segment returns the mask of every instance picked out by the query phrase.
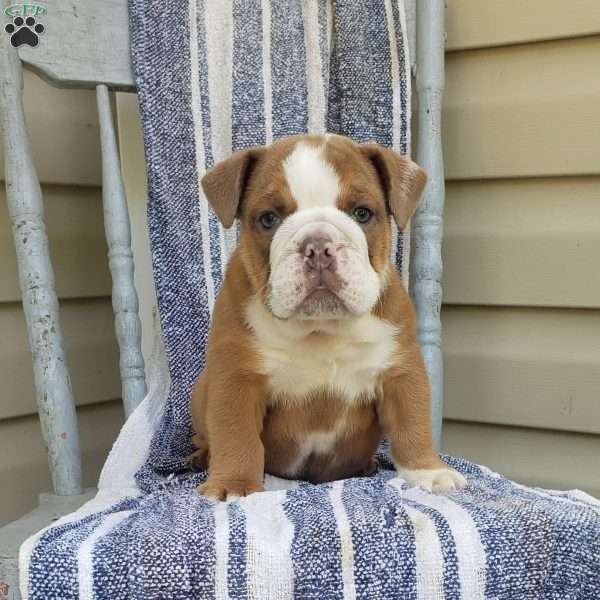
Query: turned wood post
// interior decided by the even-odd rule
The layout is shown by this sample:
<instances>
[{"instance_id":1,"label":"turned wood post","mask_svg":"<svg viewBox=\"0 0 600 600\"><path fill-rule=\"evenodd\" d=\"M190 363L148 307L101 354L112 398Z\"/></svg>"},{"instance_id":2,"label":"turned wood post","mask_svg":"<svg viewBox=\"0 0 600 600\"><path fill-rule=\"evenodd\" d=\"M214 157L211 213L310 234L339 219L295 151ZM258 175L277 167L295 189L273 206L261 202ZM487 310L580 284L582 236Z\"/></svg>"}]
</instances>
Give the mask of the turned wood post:
<instances>
[{"instance_id":1,"label":"turned wood post","mask_svg":"<svg viewBox=\"0 0 600 600\"><path fill-rule=\"evenodd\" d=\"M32 159L25 124L22 93L23 83L22 66L16 50L10 46L8 35L1 35L0 46L0 109L4 145L6 196L16 251L23 307L32 355L37 404L43 437L48 451L49 464L54 489L57 495L72 495L81 493L81 460L75 404L65 355L53 269L49 256L48 240L45 227L41 188Z\"/></svg>"},{"instance_id":2,"label":"turned wood post","mask_svg":"<svg viewBox=\"0 0 600 600\"><path fill-rule=\"evenodd\" d=\"M418 98L418 141L417 162L427 171L429 179L420 205L411 223L411 246L412 250L410 288L417 311L418 338L421 345L432 387L432 419L434 440L439 450L441 443L443 408L443 364L441 344L442 258L443 214L445 191L441 130L441 118L444 83L444 50L445 42L444 19L444 0L417 0L417 44L416 79Z\"/></svg>"},{"instance_id":3,"label":"turned wood post","mask_svg":"<svg viewBox=\"0 0 600 600\"><path fill-rule=\"evenodd\" d=\"M120 351L120 369L125 416L129 416L146 395L144 361L141 349L141 322L139 316L139 303L134 281L134 261L131 246L131 236L130 221L122 177L115 130L108 89L105 85L98 85L97 91L103 170L103 198L105 231L108 248L109 265L113 283L112 300L116 333Z\"/></svg>"}]
</instances>

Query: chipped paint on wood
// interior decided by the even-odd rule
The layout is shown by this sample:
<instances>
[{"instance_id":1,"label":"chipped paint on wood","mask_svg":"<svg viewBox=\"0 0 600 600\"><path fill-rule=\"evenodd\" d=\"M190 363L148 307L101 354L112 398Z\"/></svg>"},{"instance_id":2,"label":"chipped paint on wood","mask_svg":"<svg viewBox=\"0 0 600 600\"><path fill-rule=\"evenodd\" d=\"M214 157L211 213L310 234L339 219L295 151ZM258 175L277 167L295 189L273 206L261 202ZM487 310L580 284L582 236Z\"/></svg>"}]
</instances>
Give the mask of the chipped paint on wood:
<instances>
[{"instance_id":1,"label":"chipped paint on wood","mask_svg":"<svg viewBox=\"0 0 600 600\"><path fill-rule=\"evenodd\" d=\"M134 281L134 264L131 242L130 221L122 177L108 89L101 84L97 89L103 168L103 188L104 222L108 249L109 265L113 282L112 298L116 332L120 350L120 367L125 415L128 416L142 400L146 394L144 362L141 350L141 322L139 316L139 303Z\"/></svg>"},{"instance_id":2,"label":"chipped paint on wood","mask_svg":"<svg viewBox=\"0 0 600 600\"><path fill-rule=\"evenodd\" d=\"M108 0L85 2L78 0L61 0L61 2L54 2L42 20L47 32L38 48L32 48L25 45L19 48L19 57L30 67L46 79L61 87L80 87L95 88L97 84L105 84L114 89L133 90L135 86L130 56L129 21L127 0Z\"/></svg>"},{"instance_id":3,"label":"chipped paint on wood","mask_svg":"<svg viewBox=\"0 0 600 600\"><path fill-rule=\"evenodd\" d=\"M441 253L445 188L441 133L441 113L444 82L444 0L420 0L417 4L417 56L416 79L419 102L418 123L418 143L417 161L425 170L429 177L422 201L411 222L411 249L410 284L411 294L417 310L417 322L418 334L432 387L432 416L434 440L439 449L441 442L443 403L443 363L441 347L442 258Z\"/></svg>"},{"instance_id":4,"label":"chipped paint on wood","mask_svg":"<svg viewBox=\"0 0 600 600\"><path fill-rule=\"evenodd\" d=\"M32 354L36 395L42 432L47 449L53 485L57 494L66 495L81 493L81 461L74 401L67 367L59 318L59 306L55 290L54 275L49 256L48 241L43 218L43 206L41 190L32 159L26 130L22 99L22 68L16 52L10 45L7 36L1 36L0 45L0 107L3 129L3 139L5 155L5 177L7 202L16 251L20 284L30 346Z\"/></svg>"}]
</instances>

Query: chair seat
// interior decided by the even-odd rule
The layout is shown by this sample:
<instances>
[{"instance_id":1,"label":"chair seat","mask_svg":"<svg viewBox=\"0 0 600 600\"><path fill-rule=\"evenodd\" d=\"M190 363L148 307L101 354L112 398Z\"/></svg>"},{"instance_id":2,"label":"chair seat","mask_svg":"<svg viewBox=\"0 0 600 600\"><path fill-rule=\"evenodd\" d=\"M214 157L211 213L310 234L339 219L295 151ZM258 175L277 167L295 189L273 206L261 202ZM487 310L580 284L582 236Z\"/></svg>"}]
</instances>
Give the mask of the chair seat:
<instances>
[{"instance_id":1,"label":"chair seat","mask_svg":"<svg viewBox=\"0 0 600 600\"><path fill-rule=\"evenodd\" d=\"M314 485L267 478L268 491L230 503L215 503L198 496L195 490L201 475L174 476L155 492L137 497L124 497L103 510L63 524L44 533L33 552L28 577L36 597L69 598L93 589L97 598L201 598L320 599L324 598L401 599L409 598L580 599L600 598L600 503L580 492L555 492L523 487L468 461L444 457L468 478L468 487L460 493L442 497L409 487L386 467L370 478L357 478L329 484Z\"/></svg>"},{"instance_id":2,"label":"chair seat","mask_svg":"<svg viewBox=\"0 0 600 600\"><path fill-rule=\"evenodd\" d=\"M24 541L42 529L48 527L64 516L78 509L95 495L96 489L85 489L83 494L71 496L60 496L44 493L40 494L37 508L20 519L0 528L0 599L19 600L18 589L18 560L19 548Z\"/></svg>"}]
</instances>

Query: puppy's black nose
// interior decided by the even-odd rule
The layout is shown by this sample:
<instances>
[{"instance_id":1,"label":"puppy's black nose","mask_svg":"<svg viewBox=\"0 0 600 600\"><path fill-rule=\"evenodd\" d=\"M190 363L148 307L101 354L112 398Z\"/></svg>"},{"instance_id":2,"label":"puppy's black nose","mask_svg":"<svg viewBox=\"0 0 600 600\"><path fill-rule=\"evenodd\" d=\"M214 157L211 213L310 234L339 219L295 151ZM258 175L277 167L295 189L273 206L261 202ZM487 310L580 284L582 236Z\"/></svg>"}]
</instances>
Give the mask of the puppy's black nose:
<instances>
[{"instance_id":1,"label":"puppy's black nose","mask_svg":"<svg viewBox=\"0 0 600 600\"><path fill-rule=\"evenodd\" d=\"M304 256L304 260L306 267L310 270L315 270L319 271L326 270L332 270L335 268L336 254L336 248L334 243L329 238L317 237L309 237L302 243L301 251Z\"/></svg>"}]
</instances>

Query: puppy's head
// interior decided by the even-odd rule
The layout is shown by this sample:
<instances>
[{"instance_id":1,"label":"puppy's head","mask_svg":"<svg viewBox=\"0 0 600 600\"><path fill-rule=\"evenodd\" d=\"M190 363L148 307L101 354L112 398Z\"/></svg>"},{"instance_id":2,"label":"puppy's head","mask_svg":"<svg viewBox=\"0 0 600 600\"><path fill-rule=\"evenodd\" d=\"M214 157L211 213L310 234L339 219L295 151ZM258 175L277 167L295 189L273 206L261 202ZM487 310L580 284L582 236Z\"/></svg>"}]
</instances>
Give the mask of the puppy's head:
<instances>
[{"instance_id":1,"label":"puppy's head","mask_svg":"<svg viewBox=\"0 0 600 600\"><path fill-rule=\"evenodd\" d=\"M266 307L279 319L336 319L363 315L372 309L385 285L389 268L390 216L395 219L400 229L405 227L416 207L426 181L425 173L413 162L388 149L373 144L359 145L342 136L297 136L283 139L268 147L251 148L237 153L208 172L202 180L203 189L217 216L225 227L230 227L238 216L241 222L240 253L255 292L260 294Z\"/></svg>"}]
</instances>

